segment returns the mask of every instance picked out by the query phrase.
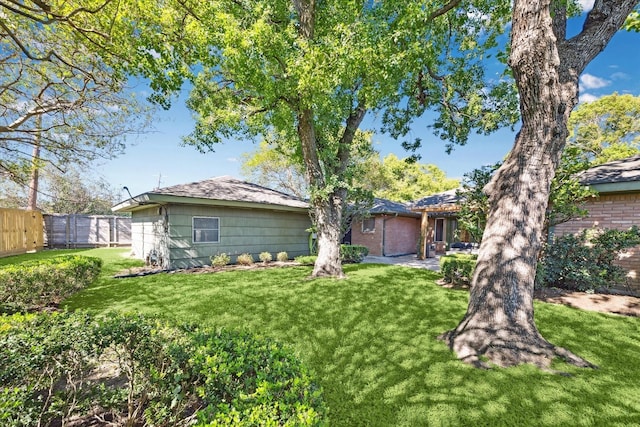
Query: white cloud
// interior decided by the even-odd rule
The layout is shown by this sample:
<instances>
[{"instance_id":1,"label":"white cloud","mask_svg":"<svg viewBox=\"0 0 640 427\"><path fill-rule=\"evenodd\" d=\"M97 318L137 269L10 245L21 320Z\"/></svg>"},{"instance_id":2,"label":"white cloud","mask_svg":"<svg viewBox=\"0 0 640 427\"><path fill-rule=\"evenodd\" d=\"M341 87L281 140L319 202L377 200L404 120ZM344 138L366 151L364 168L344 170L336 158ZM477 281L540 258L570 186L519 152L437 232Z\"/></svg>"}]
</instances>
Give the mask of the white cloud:
<instances>
[{"instance_id":1,"label":"white cloud","mask_svg":"<svg viewBox=\"0 0 640 427\"><path fill-rule=\"evenodd\" d=\"M237 163L239 161L238 158L234 157L230 157L226 159L228 162L234 163Z\"/></svg>"},{"instance_id":2,"label":"white cloud","mask_svg":"<svg viewBox=\"0 0 640 427\"><path fill-rule=\"evenodd\" d=\"M588 89L596 89L605 87L609 85L610 81L604 79L590 74L584 74L580 76L580 83L583 88Z\"/></svg>"},{"instance_id":3,"label":"white cloud","mask_svg":"<svg viewBox=\"0 0 640 427\"><path fill-rule=\"evenodd\" d=\"M630 77L627 73L621 72L615 72L609 77L614 80L629 80L630 78Z\"/></svg>"},{"instance_id":4,"label":"white cloud","mask_svg":"<svg viewBox=\"0 0 640 427\"><path fill-rule=\"evenodd\" d=\"M595 0L579 0L578 4L579 3L584 13L585 12L589 12L593 7Z\"/></svg>"},{"instance_id":5,"label":"white cloud","mask_svg":"<svg viewBox=\"0 0 640 427\"><path fill-rule=\"evenodd\" d=\"M579 102L582 103L587 103L592 102L598 99L598 97L594 95L588 93L584 93L579 96Z\"/></svg>"}]
</instances>

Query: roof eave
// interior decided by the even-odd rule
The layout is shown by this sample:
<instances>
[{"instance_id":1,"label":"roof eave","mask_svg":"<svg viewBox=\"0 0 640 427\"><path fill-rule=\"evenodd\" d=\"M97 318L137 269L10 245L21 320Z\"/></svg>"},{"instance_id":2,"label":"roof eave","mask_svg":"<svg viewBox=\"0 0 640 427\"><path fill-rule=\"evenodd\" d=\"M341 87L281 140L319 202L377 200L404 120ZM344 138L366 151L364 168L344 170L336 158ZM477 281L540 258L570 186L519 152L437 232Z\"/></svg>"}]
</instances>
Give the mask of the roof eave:
<instances>
[{"instance_id":1,"label":"roof eave","mask_svg":"<svg viewBox=\"0 0 640 427\"><path fill-rule=\"evenodd\" d=\"M278 211L299 212L307 212L310 207L296 206L291 206L276 204L227 200L210 199L194 197L190 197L151 193L146 193L116 205L111 209L115 212L130 212L152 206L171 204L196 205L243 208L262 209Z\"/></svg>"},{"instance_id":2,"label":"roof eave","mask_svg":"<svg viewBox=\"0 0 640 427\"><path fill-rule=\"evenodd\" d=\"M600 183L588 184L589 187L599 193L614 193L635 192L640 191L640 181L626 181L628 182Z\"/></svg>"},{"instance_id":3,"label":"roof eave","mask_svg":"<svg viewBox=\"0 0 640 427\"><path fill-rule=\"evenodd\" d=\"M417 218L421 215L415 212L402 212L382 211L374 211L376 212L371 212L371 215L384 215L395 216L412 217Z\"/></svg>"}]
</instances>

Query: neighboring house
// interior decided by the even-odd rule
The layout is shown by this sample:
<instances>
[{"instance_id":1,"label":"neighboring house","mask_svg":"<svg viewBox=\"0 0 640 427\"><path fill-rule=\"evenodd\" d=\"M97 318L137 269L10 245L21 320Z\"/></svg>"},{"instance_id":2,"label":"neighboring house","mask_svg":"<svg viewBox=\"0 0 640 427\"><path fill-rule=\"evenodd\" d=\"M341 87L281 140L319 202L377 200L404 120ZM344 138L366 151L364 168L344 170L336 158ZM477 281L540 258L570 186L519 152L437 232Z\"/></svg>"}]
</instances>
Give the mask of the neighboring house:
<instances>
[{"instance_id":1,"label":"neighboring house","mask_svg":"<svg viewBox=\"0 0 640 427\"><path fill-rule=\"evenodd\" d=\"M416 253L420 234L420 215L410 210L407 205L383 199L375 198L373 207L369 211L370 216L364 219L353 221L351 228L351 244L366 246L369 250L369 255L378 256L396 256Z\"/></svg>"},{"instance_id":2,"label":"neighboring house","mask_svg":"<svg viewBox=\"0 0 640 427\"><path fill-rule=\"evenodd\" d=\"M574 234L590 228L603 228L625 230L634 225L640 226L640 154L632 157L603 164L589 169L580 174L579 178L581 183L589 186L598 192L598 196L585 201L585 207L588 212L587 216L555 226L552 231L554 235ZM622 255L619 264L628 271L629 286L640 292L640 246L632 248Z\"/></svg>"},{"instance_id":3,"label":"neighboring house","mask_svg":"<svg viewBox=\"0 0 640 427\"><path fill-rule=\"evenodd\" d=\"M435 256L437 254L444 254L448 248L461 242L469 243L469 238L468 234L458 229L459 197L456 195L457 189L453 189L426 197L416 202L412 205L411 210L421 214L421 224L420 241L418 253L418 257L422 259Z\"/></svg>"},{"instance_id":4,"label":"neighboring house","mask_svg":"<svg viewBox=\"0 0 640 427\"><path fill-rule=\"evenodd\" d=\"M311 226L308 203L298 198L260 186L225 176L192 183L153 190L123 201L112 209L116 212L131 212L132 227L132 249L136 257L166 268L182 268L209 265L211 256L221 253L230 254L233 263L238 254L249 253L257 260L260 253L265 251L274 254L285 250L290 258L309 254L309 231Z\"/></svg>"}]
</instances>

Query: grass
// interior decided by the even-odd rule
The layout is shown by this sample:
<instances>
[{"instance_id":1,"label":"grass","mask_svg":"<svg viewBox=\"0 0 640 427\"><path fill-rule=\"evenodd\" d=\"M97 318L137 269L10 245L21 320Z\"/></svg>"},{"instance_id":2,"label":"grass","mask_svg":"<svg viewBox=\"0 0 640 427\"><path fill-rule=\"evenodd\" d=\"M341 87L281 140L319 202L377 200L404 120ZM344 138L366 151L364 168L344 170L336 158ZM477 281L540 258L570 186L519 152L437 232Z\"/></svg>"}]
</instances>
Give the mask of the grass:
<instances>
[{"instance_id":1,"label":"grass","mask_svg":"<svg viewBox=\"0 0 640 427\"><path fill-rule=\"evenodd\" d=\"M527 365L510 369L478 370L459 362L445 345L436 339L437 335L456 326L466 310L467 292L444 289L434 284L439 276L433 272L402 267L364 264L346 266L347 280L306 280L311 268L301 267L207 274L162 274L126 279L111 279L110 274L136 264L122 256L123 250L103 249L82 252L105 258L105 274L92 286L67 300L65 306L71 309L88 309L95 312L118 310L157 314L179 321L191 321L220 327L245 330L273 337L293 348L315 373L323 388L332 426L435 426L462 425L485 426L515 425L550 426L627 426L640 424L640 319L589 312L543 303L535 303L537 324L544 336L554 343L568 348L601 367L596 370L586 370L560 364L556 367L572 373L571 377L549 374Z\"/></svg>"}]
</instances>

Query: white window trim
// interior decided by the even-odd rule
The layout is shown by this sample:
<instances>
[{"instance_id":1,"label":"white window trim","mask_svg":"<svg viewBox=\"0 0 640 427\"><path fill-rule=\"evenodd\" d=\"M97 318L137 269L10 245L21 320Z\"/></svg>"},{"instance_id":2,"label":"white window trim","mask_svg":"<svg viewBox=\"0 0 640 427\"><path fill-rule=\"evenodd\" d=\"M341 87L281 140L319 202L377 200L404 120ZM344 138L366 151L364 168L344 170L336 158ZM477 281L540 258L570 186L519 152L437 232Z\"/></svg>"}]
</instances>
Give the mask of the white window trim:
<instances>
[{"instance_id":1,"label":"white window trim","mask_svg":"<svg viewBox=\"0 0 640 427\"><path fill-rule=\"evenodd\" d=\"M196 245L205 244L211 244L220 243L220 234L221 224L220 217L204 216L193 216L192 219L192 231L191 229L192 244ZM194 222L195 219L217 219L218 225L218 239L215 241L195 241L195 230L196 230ZM212 229L198 229L201 230L214 230Z\"/></svg>"},{"instance_id":2,"label":"white window trim","mask_svg":"<svg viewBox=\"0 0 640 427\"><path fill-rule=\"evenodd\" d=\"M361 227L361 232L364 234L368 234L375 233L375 228L376 224L375 217L370 217L372 218L367 218L362 220ZM371 229L365 229L364 224L365 226L365 221L368 221L371 220L373 221L373 228Z\"/></svg>"}]
</instances>

